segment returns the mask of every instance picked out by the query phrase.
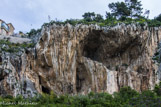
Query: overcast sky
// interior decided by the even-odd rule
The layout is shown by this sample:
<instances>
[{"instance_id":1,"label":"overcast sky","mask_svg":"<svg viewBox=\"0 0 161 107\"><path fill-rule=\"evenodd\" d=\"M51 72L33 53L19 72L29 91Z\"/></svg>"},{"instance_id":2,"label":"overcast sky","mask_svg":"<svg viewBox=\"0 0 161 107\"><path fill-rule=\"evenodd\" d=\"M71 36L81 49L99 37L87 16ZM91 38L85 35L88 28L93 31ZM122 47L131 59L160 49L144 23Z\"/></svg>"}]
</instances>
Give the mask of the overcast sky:
<instances>
[{"instance_id":1,"label":"overcast sky","mask_svg":"<svg viewBox=\"0 0 161 107\"><path fill-rule=\"evenodd\" d=\"M0 19L4 20L7 23L11 22L14 26L16 30L15 29L16 32L21 31L26 32L30 30L32 28L40 28L40 27L44 22L48 22L48 15L50 15L51 19L54 20L57 18L59 20L63 20L72 18L74 19L76 18L81 19L83 14L86 12L92 12L99 13L104 16L106 11L109 11L108 6L109 3L119 1L125 1L123 0L0 0ZM161 7L160 5L161 1L159 0L141 0L143 5L144 11L146 10L144 9L149 9L150 11L150 18L152 18L160 14L161 12Z\"/></svg>"}]
</instances>

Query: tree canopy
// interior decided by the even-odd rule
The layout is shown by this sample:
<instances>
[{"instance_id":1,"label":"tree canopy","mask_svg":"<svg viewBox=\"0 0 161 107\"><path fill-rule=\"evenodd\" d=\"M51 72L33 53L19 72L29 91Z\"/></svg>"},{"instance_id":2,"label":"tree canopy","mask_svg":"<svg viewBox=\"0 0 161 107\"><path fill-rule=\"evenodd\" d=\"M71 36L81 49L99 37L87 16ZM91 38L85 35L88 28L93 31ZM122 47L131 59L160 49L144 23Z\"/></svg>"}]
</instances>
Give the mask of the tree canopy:
<instances>
[{"instance_id":1,"label":"tree canopy","mask_svg":"<svg viewBox=\"0 0 161 107\"><path fill-rule=\"evenodd\" d=\"M94 12L89 12L85 13L81 16L83 17L85 21L90 22L94 21L98 22L102 22L103 20L103 16L99 14L95 14Z\"/></svg>"},{"instance_id":2,"label":"tree canopy","mask_svg":"<svg viewBox=\"0 0 161 107\"><path fill-rule=\"evenodd\" d=\"M161 21L161 14L159 14L155 19L159 21Z\"/></svg>"},{"instance_id":3,"label":"tree canopy","mask_svg":"<svg viewBox=\"0 0 161 107\"><path fill-rule=\"evenodd\" d=\"M107 6L111 9L112 15L113 15L117 17L118 18L123 17L121 16L126 16L126 17L130 15L130 12L127 6L124 2L117 2L115 3L111 3Z\"/></svg>"},{"instance_id":4,"label":"tree canopy","mask_svg":"<svg viewBox=\"0 0 161 107\"><path fill-rule=\"evenodd\" d=\"M141 16L142 12L143 7L142 9L141 5L142 7L141 1L135 0L125 0L125 2L121 2L111 3L107 6L111 9L112 14L118 18L125 17L137 18Z\"/></svg>"}]
</instances>

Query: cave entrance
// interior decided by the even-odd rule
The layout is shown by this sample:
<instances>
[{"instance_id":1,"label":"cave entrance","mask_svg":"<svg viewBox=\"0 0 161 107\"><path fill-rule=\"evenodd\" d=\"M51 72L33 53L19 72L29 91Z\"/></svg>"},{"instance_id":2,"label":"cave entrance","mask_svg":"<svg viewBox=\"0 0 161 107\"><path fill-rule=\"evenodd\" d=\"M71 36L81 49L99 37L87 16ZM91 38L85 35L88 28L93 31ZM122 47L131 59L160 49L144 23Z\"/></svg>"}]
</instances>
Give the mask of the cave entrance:
<instances>
[{"instance_id":1,"label":"cave entrance","mask_svg":"<svg viewBox=\"0 0 161 107\"><path fill-rule=\"evenodd\" d=\"M0 55L0 65L2 65L2 57Z\"/></svg>"},{"instance_id":2,"label":"cave entrance","mask_svg":"<svg viewBox=\"0 0 161 107\"><path fill-rule=\"evenodd\" d=\"M40 75L39 76L39 83L41 86L42 92L48 94L50 94L50 89L42 83L44 83L44 82Z\"/></svg>"},{"instance_id":3,"label":"cave entrance","mask_svg":"<svg viewBox=\"0 0 161 107\"><path fill-rule=\"evenodd\" d=\"M50 90L46 87L42 86L42 91L43 93L50 94Z\"/></svg>"},{"instance_id":4,"label":"cave entrance","mask_svg":"<svg viewBox=\"0 0 161 107\"><path fill-rule=\"evenodd\" d=\"M98 61L99 60L98 55L98 50L101 44L100 37L101 30L92 30L87 36L84 41L84 44L82 50L83 48L83 56L90 58L90 59Z\"/></svg>"},{"instance_id":5,"label":"cave entrance","mask_svg":"<svg viewBox=\"0 0 161 107\"><path fill-rule=\"evenodd\" d=\"M92 82L90 76L87 71L84 64L80 63L79 62L76 70L76 88L77 92L85 91L88 86L90 86Z\"/></svg>"},{"instance_id":6,"label":"cave entrance","mask_svg":"<svg viewBox=\"0 0 161 107\"><path fill-rule=\"evenodd\" d=\"M130 65L136 59L140 56L142 52L141 47L141 39L136 36L135 38L128 34L129 33L122 34L121 35L119 31L109 30L108 31L108 32L100 30L91 30L88 35L80 42L81 46L81 55L85 57L89 58L94 61L97 61L101 63L111 70L114 70L123 64L125 64ZM121 60L124 59L126 60Z\"/></svg>"}]
</instances>

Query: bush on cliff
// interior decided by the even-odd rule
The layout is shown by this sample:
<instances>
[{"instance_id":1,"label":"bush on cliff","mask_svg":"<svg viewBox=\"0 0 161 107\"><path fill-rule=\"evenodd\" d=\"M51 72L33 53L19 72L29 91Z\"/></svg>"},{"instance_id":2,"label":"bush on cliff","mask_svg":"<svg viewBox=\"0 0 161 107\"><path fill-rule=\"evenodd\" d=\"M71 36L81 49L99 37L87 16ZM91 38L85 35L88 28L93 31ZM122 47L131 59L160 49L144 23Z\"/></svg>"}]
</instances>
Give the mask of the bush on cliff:
<instances>
[{"instance_id":1,"label":"bush on cliff","mask_svg":"<svg viewBox=\"0 0 161 107\"><path fill-rule=\"evenodd\" d=\"M21 44L19 43L11 43L10 41L6 40L0 40L0 45L1 49L0 50L5 51L3 52L15 53L21 51L23 49L30 48L32 48L36 45L33 43L25 43L25 42Z\"/></svg>"}]
</instances>

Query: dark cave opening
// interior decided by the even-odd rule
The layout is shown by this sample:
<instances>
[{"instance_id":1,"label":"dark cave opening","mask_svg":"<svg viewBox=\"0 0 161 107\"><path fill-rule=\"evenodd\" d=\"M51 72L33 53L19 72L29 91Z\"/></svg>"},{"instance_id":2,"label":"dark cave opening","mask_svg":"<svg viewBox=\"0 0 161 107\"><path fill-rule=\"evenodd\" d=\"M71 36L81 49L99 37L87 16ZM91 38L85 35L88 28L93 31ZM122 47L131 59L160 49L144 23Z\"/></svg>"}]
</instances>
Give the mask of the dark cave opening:
<instances>
[{"instance_id":1,"label":"dark cave opening","mask_svg":"<svg viewBox=\"0 0 161 107\"><path fill-rule=\"evenodd\" d=\"M42 91L43 93L50 94L50 89L49 89L46 87L42 86Z\"/></svg>"},{"instance_id":2,"label":"dark cave opening","mask_svg":"<svg viewBox=\"0 0 161 107\"><path fill-rule=\"evenodd\" d=\"M43 86L43 82L44 82L39 74L39 84L41 84L41 88L43 93L50 94L50 89L47 87Z\"/></svg>"},{"instance_id":3,"label":"dark cave opening","mask_svg":"<svg viewBox=\"0 0 161 107\"><path fill-rule=\"evenodd\" d=\"M125 33L126 34L120 34L120 32L118 32L110 30L108 32L100 30L93 30L89 32L89 33L85 38L84 40L80 42L81 46L81 50L82 56L89 58L94 61L97 61L105 65L108 69L115 70L115 69L118 65L120 66L124 63L128 64L129 65L136 59L141 55L142 51L141 49L142 45L139 37L137 36L134 38ZM124 58L126 57L126 59L123 63L120 59ZM117 64L116 62L117 60Z\"/></svg>"},{"instance_id":4,"label":"dark cave opening","mask_svg":"<svg viewBox=\"0 0 161 107\"><path fill-rule=\"evenodd\" d=\"M97 54L98 52L97 51L99 48L101 44L100 37L101 30L94 30L90 32L89 35L88 34L84 41L83 50L83 56L87 57L93 60L97 60L96 61L99 59Z\"/></svg>"},{"instance_id":5,"label":"dark cave opening","mask_svg":"<svg viewBox=\"0 0 161 107\"><path fill-rule=\"evenodd\" d=\"M77 72L76 79L76 88L77 92L81 92L80 91L82 87L82 85L83 79L80 79L78 75L79 75Z\"/></svg>"},{"instance_id":6,"label":"dark cave opening","mask_svg":"<svg viewBox=\"0 0 161 107\"><path fill-rule=\"evenodd\" d=\"M86 89L84 88L88 86L91 84L91 79L88 73L87 72L87 71L84 64L80 63L79 62L76 70L76 88L77 92L80 92Z\"/></svg>"},{"instance_id":7,"label":"dark cave opening","mask_svg":"<svg viewBox=\"0 0 161 107\"><path fill-rule=\"evenodd\" d=\"M0 55L0 66L2 63L2 57Z\"/></svg>"}]
</instances>

